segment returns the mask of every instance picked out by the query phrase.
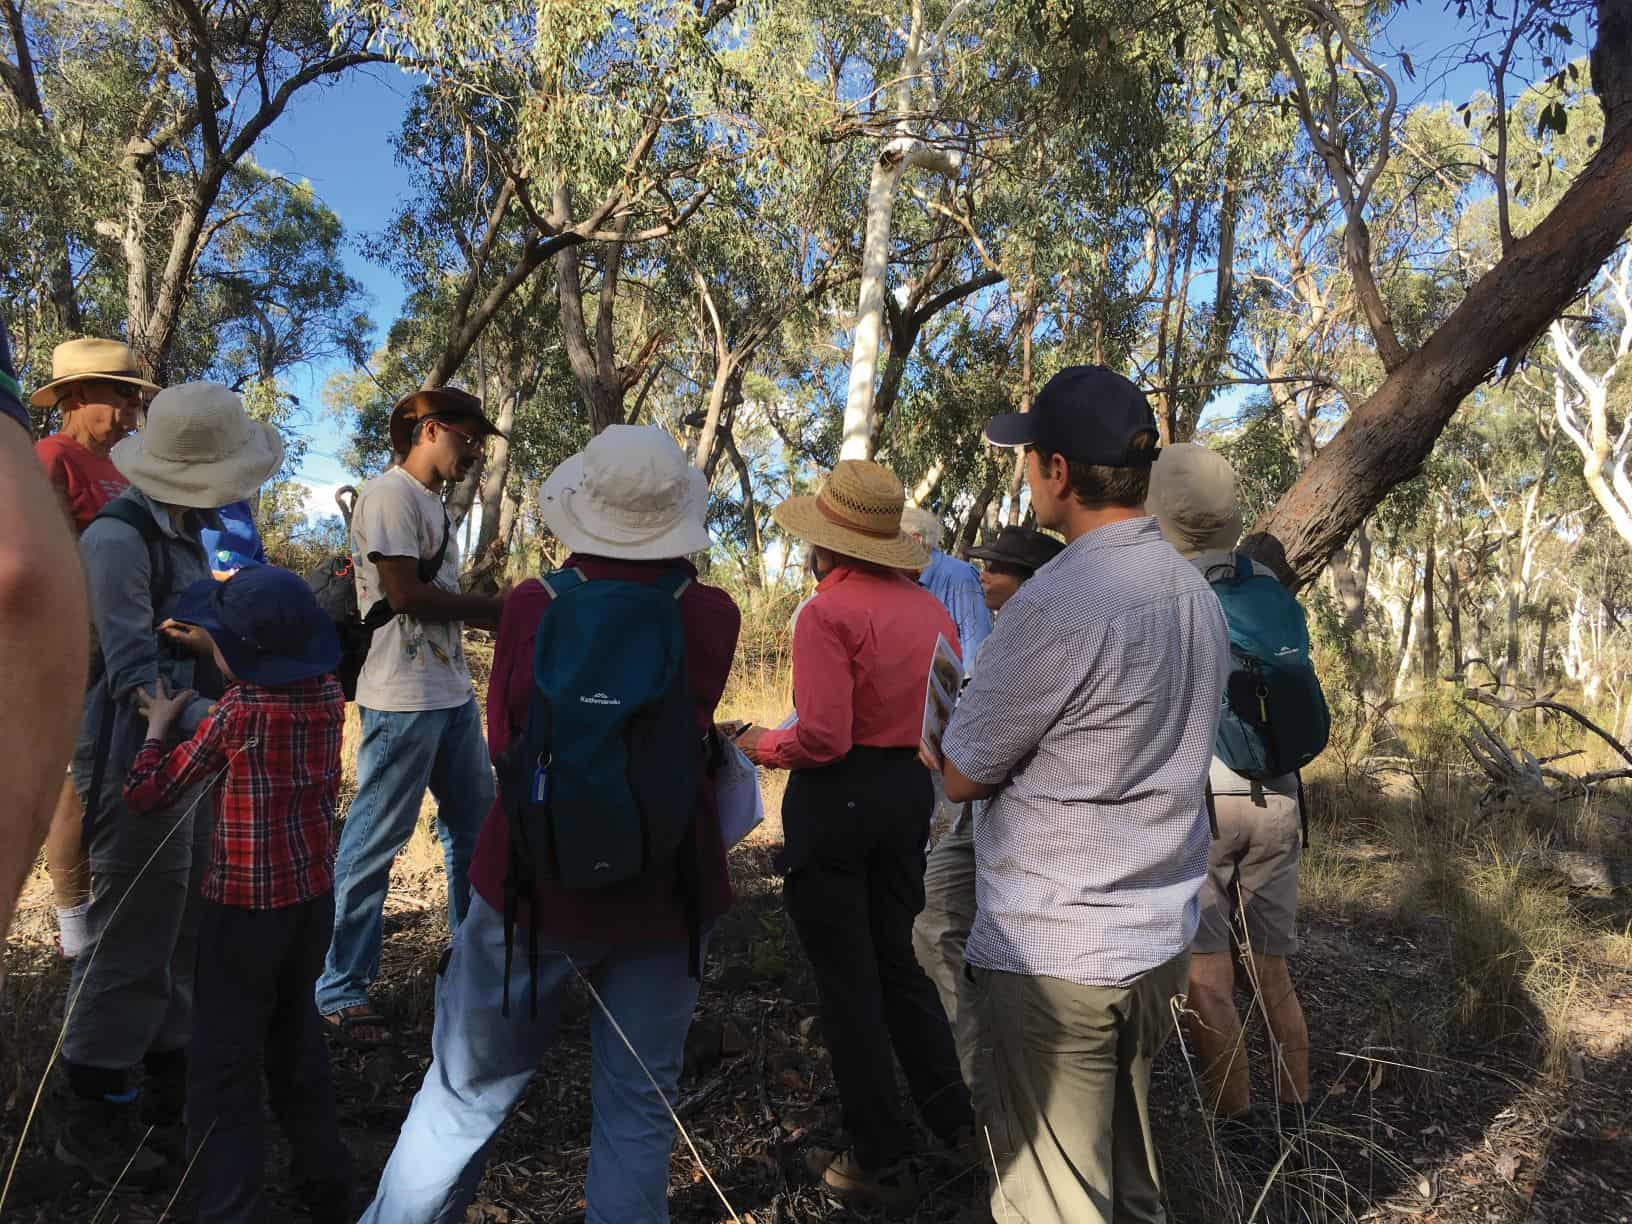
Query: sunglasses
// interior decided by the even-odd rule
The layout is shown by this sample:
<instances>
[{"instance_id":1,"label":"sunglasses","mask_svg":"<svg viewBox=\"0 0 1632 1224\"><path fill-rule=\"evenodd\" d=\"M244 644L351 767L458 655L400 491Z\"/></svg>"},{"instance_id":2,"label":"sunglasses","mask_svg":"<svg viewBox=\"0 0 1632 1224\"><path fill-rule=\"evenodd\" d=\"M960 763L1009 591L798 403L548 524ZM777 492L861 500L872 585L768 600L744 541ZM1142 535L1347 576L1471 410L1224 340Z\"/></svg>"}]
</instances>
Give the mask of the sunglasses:
<instances>
[{"instance_id":1,"label":"sunglasses","mask_svg":"<svg viewBox=\"0 0 1632 1224\"><path fill-rule=\"evenodd\" d=\"M481 448L484 440L437 417L428 417L427 421L461 438L467 449L475 450Z\"/></svg>"}]
</instances>

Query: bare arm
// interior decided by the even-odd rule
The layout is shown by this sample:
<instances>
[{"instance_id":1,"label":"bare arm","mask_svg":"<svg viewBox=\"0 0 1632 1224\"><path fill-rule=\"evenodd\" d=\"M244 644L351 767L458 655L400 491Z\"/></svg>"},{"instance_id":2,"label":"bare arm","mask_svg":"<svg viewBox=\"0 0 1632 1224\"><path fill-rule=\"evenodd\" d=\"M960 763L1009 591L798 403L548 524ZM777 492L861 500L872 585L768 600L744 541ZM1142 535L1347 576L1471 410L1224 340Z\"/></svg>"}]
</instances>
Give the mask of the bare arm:
<instances>
[{"instance_id":1,"label":"bare arm","mask_svg":"<svg viewBox=\"0 0 1632 1224\"><path fill-rule=\"evenodd\" d=\"M42 472L26 432L0 418L0 512L6 524L0 532L0 674L7 678L7 698L0 706L0 742L8 745L8 764L0 773L0 934L9 928L18 894L48 827L83 706L89 647L87 600L72 536L53 489Z\"/></svg>"},{"instance_id":2,"label":"bare arm","mask_svg":"<svg viewBox=\"0 0 1632 1224\"><path fill-rule=\"evenodd\" d=\"M395 613L412 615L417 619L430 622L450 622L457 621L495 625L503 606L503 598L455 594L421 581L418 574L419 561L413 557L373 557L384 596Z\"/></svg>"},{"instance_id":3,"label":"bare arm","mask_svg":"<svg viewBox=\"0 0 1632 1224\"><path fill-rule=\"evenodd\" d=\"M966 777L950 759L943 758L942 763L943 778L946 798L951 802L960 803L987 798L996 793L998 786L994 784L984 784L976 782Z\"/></svg>"}]
</instances>

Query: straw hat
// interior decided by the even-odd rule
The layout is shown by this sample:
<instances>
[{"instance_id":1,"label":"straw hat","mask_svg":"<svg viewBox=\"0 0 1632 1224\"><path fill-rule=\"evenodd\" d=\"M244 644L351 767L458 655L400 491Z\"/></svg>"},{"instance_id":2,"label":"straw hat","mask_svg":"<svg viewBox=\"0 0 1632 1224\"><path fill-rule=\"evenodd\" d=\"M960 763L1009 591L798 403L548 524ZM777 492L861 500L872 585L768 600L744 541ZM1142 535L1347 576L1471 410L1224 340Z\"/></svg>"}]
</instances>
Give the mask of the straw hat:
<instances>
[{"instance_id":1,"label":"straw hat","mask_svg":"<svg viewBox=\"0 0 1632 1224\"><path fill-rule=\"evenodd\" d=\"M136 488L159 502L183 507L213 509L249 498L280 467L285 453L281 438L274 426L248 418L236 393L218 383L192 382L162 390L149 405L146 429L115 444L110 456L115 466Z\"/></svg>"},{"instance_id":2,"label":"straw hat","mask_svg":"<svg viewBox=\"0 0 1632 1224\"><path fill-rule=\"evenodd\" d=\"M1243 523L1237 500L1235 472L1226 458L1202 445L1183 443L1165 447L1152 468L1145 509L1156 517L1166 539L1182 554L1190 558L1207 552L1233 549L1240 537Z\"/></svg>"},{"instance_id":3,"label":"straw hat","mask_svg":"<svg viewBox=\"0 0 1632 1224\"><path fill-rule=\"evenodd\" d=\"M60 399L64 388L73 382L90 380L118 382L133 385L155 393L161 388L142 376L130 347L118 341L92 338L67 341L57 345L52 354L52 379L33 393L29 401L34 408L51 408Z\"/></svg>"},{"instance_id":4,"label":"straw hat","mask_svg":"<svg viewBox=\"0 0 1632 1224\"><path fill-rule=\"evenodd\" d=\"M783 501L773 511L774 520L794 537L846 556L890 568L919 571L930 563L930 550L900 529L905 491L894 473L871 460L840 460L814 496L797 496Z\"/></svg>"},{"instance_id":5,"label":"straw hat","mask_svg":"<svg viewBox=\"0 0 1632 1224\"><path fill-rule=\"evenodd\" d=\"M668 432L656 426L612 425L591 440L587 447L555 468L540 492L540 508L551 531L572 551L625 560L663 560L706 550L711 545L706 526L707 482L702 472L693 467Z\"/></svg>"}]
</instances>

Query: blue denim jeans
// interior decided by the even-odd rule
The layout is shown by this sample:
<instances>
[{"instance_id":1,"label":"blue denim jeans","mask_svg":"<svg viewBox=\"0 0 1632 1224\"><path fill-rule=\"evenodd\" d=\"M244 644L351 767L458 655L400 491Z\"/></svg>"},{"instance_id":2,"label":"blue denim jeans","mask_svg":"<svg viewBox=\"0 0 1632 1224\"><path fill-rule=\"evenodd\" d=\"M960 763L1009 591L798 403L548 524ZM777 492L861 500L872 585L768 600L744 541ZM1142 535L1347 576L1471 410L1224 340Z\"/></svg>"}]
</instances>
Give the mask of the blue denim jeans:
<instances>
[{"instance_id":1,"label":"blue denim jeans","mask_svg":"<svg viewBox=\"0 0 1632 1224\"><path fill-rule=\"evenodd\" d=\"M438 830L444 851L450 930L457 930L470 896L468 873L477 838L494 799L495 785L474 697L462 707L402 713L360 708L362 738L357 757L358 790L341 828L336 860L334 931L323 973L316 986L317 1009L325 1016L368 1001L368 989L378 972L383 933L382 916L393 861L412 835L427 787L437 802Z\"/></svg>"},{"instance_id":2,"label":"blue denim jeans","mask_svg":"<svg viewBox=\"0 0 1632 1224\"><path fill-rule=\"evenodd\" d=\"M592 1139L586 1187L587 1224L667 1224L669 1158L675 1135L663 1098L674 1101L699 983L689 976L686 939L617 946L541 937L538 976L538 1016L530 1016L526 932L519 929L510 981L510 1015L501 1014L505 948L502 917L477 895L461 925L437 991L432 1061L383 1173L376 1197L359 1224L456 1224L476 1197L489 1144L522 1095L553 1038L562 990L579 967L628 1038L628 1047L598 1005L592 1010ZM657 1084L656 1090L641 1068L642 1061Z\"/></svg>"}]
</instances>

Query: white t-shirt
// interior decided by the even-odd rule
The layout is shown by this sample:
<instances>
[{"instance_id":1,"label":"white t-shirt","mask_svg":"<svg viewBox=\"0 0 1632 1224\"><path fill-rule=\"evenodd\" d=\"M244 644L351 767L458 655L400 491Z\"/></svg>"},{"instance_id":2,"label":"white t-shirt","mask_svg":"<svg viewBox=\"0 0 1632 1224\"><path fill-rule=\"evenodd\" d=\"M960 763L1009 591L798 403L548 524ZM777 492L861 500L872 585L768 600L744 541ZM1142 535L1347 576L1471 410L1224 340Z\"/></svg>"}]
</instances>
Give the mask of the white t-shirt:
<instances>
[{"instance_id":1,"label":"white t-shirt","mask_svg":"<svg viewBox=\"0 0 1632 1224\"><path fill-rule=\"evenodd\" d=\"M369 654L358 680L356 696L359 706L382 711L420 711L460 707L472 698L473 690L463 645L462 622L426 622L402 613L374 632ZM432 558L442 543L445 519L442 500L401 467L394 467L364 484L357 498L350 532L360 612L364 615L384 595L375 561L381 557ZM457 538L450 538L434 586L452 593L459 593L460 556Z\"/></svg>"}]
</instances>

